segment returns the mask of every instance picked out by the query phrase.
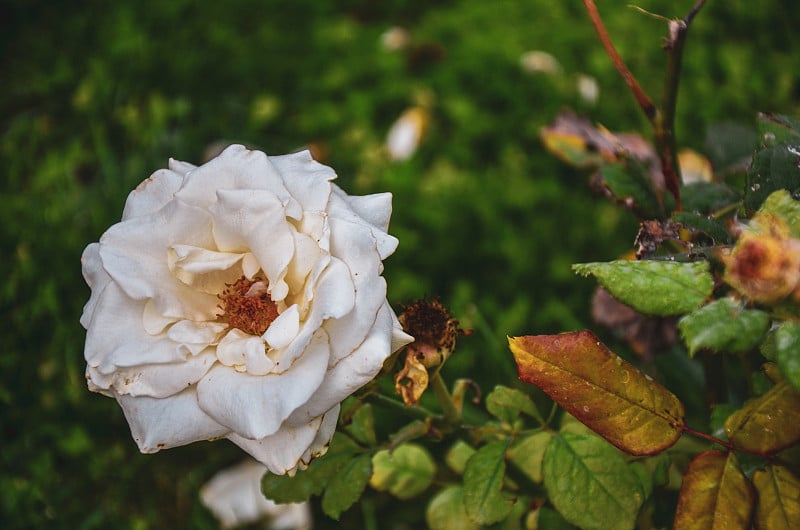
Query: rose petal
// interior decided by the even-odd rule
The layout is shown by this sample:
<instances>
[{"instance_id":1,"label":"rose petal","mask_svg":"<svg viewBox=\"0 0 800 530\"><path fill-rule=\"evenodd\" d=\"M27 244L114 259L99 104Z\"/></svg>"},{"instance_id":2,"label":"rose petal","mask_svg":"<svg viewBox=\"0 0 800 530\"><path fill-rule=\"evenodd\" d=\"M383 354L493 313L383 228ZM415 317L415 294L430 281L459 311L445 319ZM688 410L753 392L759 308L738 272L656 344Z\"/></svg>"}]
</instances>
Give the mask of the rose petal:
<instances>
[{"instance_id":1,"label":"rose petal","mask_svg":"<svg viewBox=\"0 0 800 530\"><path fill-rule=\"evenodd\" d=\"M392 211L392 194L387 192L361 196L346 196L345 200L353 211L367 222L382 232L387 232Z\"/></svg>"},{"instance_id":2,"label":"rose petal","mask_svg":"<svg viewBox=\"0 0 800 530\"><path fill-rule=\"evenodd\" d=\"M292 426L284 426L275 434L256 440L247 439L234 433L229 434L227 438L246 451L252 456L268 467L271 472L277 474L293 473L298 467L305 469L312 459L324 453L335 430L339 411L338 405L324 415L313 419L303 424Z\"/></svg>"},{"instance_id":3,"label":"rose petal","mask_svg":"<svg viewBox=\"0 0 800 530\"><path fill-rule=\"evenodd\" d=\"M322 419L320 426L312 443L306 450L300 460L299 467L304 468L308 466L314 458L324 455L327 451L337 425L340 409L340 404L336 404L333 408L326 412Z\"/></svg>"},{"instance_id":4,"label":"rose petal","mask_svg":"<svg viewBox=\"0 0 800 530\"><path fill-rule=\"evenodd\" d=\"M196 168L197 166L188 162L180 161L170 158L168 164L169 169L179 174L183 177L188 173Z\"/></svg>"},{"instance_id":5,"label":"rose petal","mask_svg":"<svg viewBox=\"0 0 800 530\"><path fill-rule=\"evenodd\" d=\"M174 245L168 249L168 265L171 272L183 283L195 289L215 296L224 290L227 285L233 283L244 274L245 257L253 255L249 253L239 253L219 252L188 245Z\"/></svg>"},{"instance_id":6,"label":"rose petal","mask_svg":"<svg viewBox=\"0 0 800 530\"><path fill-rule=\"evenodd\" d=\"M270 161L282 176L286 187L294 198L299 202L304 211L324 211L326 207L331 190L330 181L335 179L336 175L332 168L314 161L309 151L305 150L294 154L270 157Z\"/></svg>"},{"instance_id":7,"label":"rose petal","mask_svg":"<svg viewBox=\"0 0 800 530\"><path fill-rule=\"evenodd\" d=\"M175 323L166 333L166 337L177 343L189 345L201 345L204 347L217 343L220 333L227 329L227 324L216 322L196 322L187 320L183 320Z\"/></svg>"},{"instance_id":8,"label":"rose petal","mask_svg":"<svg viewBox=\"0 0 800 530\"><path fill-rule=\"evenodd\" d=\"M168 339L165 335L150 335L140 323L146 302L131 299L114 283L109 283L100 296L91 320L88 324L84 353L85 359L90 366L102 369L103 373L108 373L116 367L127 367L158 363L172 363L184 360L193 352L185 346Z\"/></svg>"},{"instance_id":9,"label":"rose petal","mask_svg":"<svg viewBox=\"0 0 800 530\"><path fill-rule=\"evenodd\" d=\"M348 202L348 195L338 187L335 186L329 202L328 211L330 217L362 225L369 228L375 241L376 246L381 259L385 259L395 251L398 245L398 240L384 231L378 229L363 218L353 210Z\"/></svg>"},{"instance_id":10,"label":"rose petal","mask_svg":"<svg viewBox=\"0 0 800 530\"><path fill-rule=\"evenodd\" d=\"M323 413L343 400L375 377L380 370L384 361L391 353L392 325L391 310L387 304L381 310L370 333L360 346L348 356L339 361L335 366L329 368L324 380L312 397L301 407L294 411L287 421L287 425L295 425L302 424Z\"/></svg>"},{"instance_id":11,"label":"rose petal","mask_svg":"<svg viewBox=\"0 0 800 530\"><path fill-rule=\"evenodd\" d=\"M157 335L163 332L166 328L168 326L174 323L178 320L176 317L164 317L159 311L152 299L148 299L145 304L142 316L142 323L146 332L151 335Z\"/></svg>"},{"instance_id":12,"label":"rose petal","mask_svg":"<svg viewBox=\"0 0 800 530\"><path fill-rule=\"evenodd\" d=\"M226 427L218 424L202 411L197 404L196 393L192 387L166 399L144 397L122 396L117 397L130 427L132 435L142 453L153 453L160 450L188 444L197 441L215 439L226 435L229 431Z\"/></svg>"},{"instance_id":13,"label":"rose petal","mask_svg":"<svg viewBox=\"0 0 800 530\"><path fill-rule=\"evenodd\" d=\"M100 258L98 243L92 243L86 247L81 257L82 271L84 278L91 290L90 298L84 306L80 321L83 327L87 329L93 317L97 305L107 285L111 279L102 266L102 261Z\"/></svg>"},{"instance_id":14,"label":"rose petal","mask_svg":"<svg viewBox=\"0 0 800 530\"><path fill-rule=\"evenodd\" d=\"M243 145L231 145L217 157L193 170L186 175L182 188L176 193L176 197L188 203L205 208L208 208L217 201L217 191L222 190L262 190L269 191L278 198L289 216L298 219L302 216L302 209L286 188L279 173L263 152L247 150Z\"/></svg>"},{"instance_id":15,"label":"rose petal","mask_svg":"<svg viewBox=\"0 0 800 530\"><path fill-rule=\"evenodd\" d=\"M100 367L87 366L86 377L91 390L112 390L117 395L146 396L156 398L166 398L182 391L195 383L207 373L217 360L215 353L212 349L208 349L201 353L176 363L140 365L131 367L114 367L106 372Z\"/></svg>"},{"instance_id":16,"label":"rose petal","mask_svg":"<svg viewBox=\"0 0 800 530\"><path fill-rule=\"evenodd\" d=\"M174 194L179 188L183 180L183 175L170 170L162 169L155 172L128 195L123 211L122 220L153 214L162 208L166 203L172 199Z\"/></svg>"},{"instance_id":17,"label":"rose petal","mask_svg":"<svg viewBox=\"0 0 800 530\"><path fill-rule=\"evenodd\" d=\"M224 529L254 523L269 516L269 527L275 530L283 529L310 530L312 518L310 505L306 503L277 504L266 498L261 492L261 479L268 470L264 465L254 460L248 460L217 473L200 489L200 499L220 522Z\"/></svg>"},{"instance_id":18,"label":"rose petal","mask_svg":"<svg viewBox=\"0 0 800 530\"><path fill-rule=\"evenodd\" d=\"M208 213L177 201L171 201L156 213L115 224L101 237L99 251L105 269L114 280L131 298L139 300L152 298L159 312L166 317L186 318L192 320L215 320L218 300L215 296L192 289L175 278L168 268L168 249L177 241L197 247L213 248L214 243L211 237L211 219Z\"/></svg>"},{"instance_id":19,"label":"rose petal","mask_svg":"<svg viewBox=\"0 0 800 530\"><path fill-rule=\"evenodd\" d=\"M251 375L265 375L272 370L274 363L267 355L265 350L266 346L263 339L249 334L237 329L231 329L220 342L217 348L217 356L222 364L232 367L239 371L245 371Z\"/></svg>"},{"instance_id":20,"label":"rose petal","mask_svg":"<svg viewBox=\"0 0 800 530\"><path fill-rule=\"evenodd\" d=\"M301 324L301 328L296 337L285 349L270 353L270 356L281 363L275 369L284 370L293 363L297 358L303 355L309 341L325 320L332 318L340 318L352 311L355 295L352 281L349 270L345 264L340 260L332 258L329 264L322 273L313 290L313 299L309 313Z\"/></svg>"},{"instance_id":21,"label":"rose petal","mask_svg":"<svg viewBox=\"0 0 800 530\"><path fill-rule=\"evenodd\" d=\"M318 330L302 356L287 370L279 374L256 376L237 372L226 366L215 366L198 384L198 397L201 408L217 421L242 436L251 439L259 439L276 433L285 419L296 409L305 403L322 382L329 357L328 338L323 330Z\"/></svg>"},{"instance_id":22,"label":"rose petal","mask_svg":"<svg viewBox=\"0 0 800 530\"><path fill-rule=\"evenodd\" d=\"M288 293L288 286L284 280L288 266L294 254L294 240L286 218L286 212L278 197L268 191L254 190L219 190L218 201L209 208L214 217L214 238L220 250L233 252L249 249L258 261L268 280L271 298L276 302L284 299Z\"/></svg>"},{"instance_id":23,"label":"rose petal","mask_svg":"<svg viewBox=\"0 0 800 530\"><path fill-rule=\"evenodd\" d=\"M262 337L269 345L272 348L278 349L286 347L297 336L300 326L298 305L292 305L281 313L270 325Z\"/></svg>"}]
</instances>

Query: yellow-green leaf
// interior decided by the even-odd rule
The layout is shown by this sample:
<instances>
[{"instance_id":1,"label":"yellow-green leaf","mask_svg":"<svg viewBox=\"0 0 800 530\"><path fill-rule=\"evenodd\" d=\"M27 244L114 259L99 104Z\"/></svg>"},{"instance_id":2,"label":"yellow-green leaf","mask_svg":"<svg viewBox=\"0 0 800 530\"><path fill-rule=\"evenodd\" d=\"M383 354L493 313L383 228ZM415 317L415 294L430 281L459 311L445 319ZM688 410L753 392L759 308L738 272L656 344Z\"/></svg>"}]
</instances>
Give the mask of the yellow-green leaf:
<instances>
[{"instance_id":1,"label":"yellow-green leaf","mask_svg":"<svg viewBox=\"0 0 800 530\"><path fill-rule=\"evenodd\" d=\"M427 507L425 516L428 527L432 530L478 530L479 525L471 520L466 513L463 500L463 489L459 486L449 486L435 495Z\"/></svg>"},{"instance_id":2,"label":"yellow-green leaf","mask_svg":"<svg viewBox=\"0 0 800 530\"><path fill-rule=\"evenodd\" d=\"M372 468L370 455L365 454L355 458L346 464L339 473L335 474L326 488L322 498L322 508L326 515L334 519L338 520L341 513L347 510L359 500L370 478Z\"/></svg>"},{"instance_id":3,"label":"yellow-green leaf","mask_svg":"<svg viewBox=\"0 0 800 530\"><path fill-rule=\"evenodd\" d=\"M502 520L511 512L514 503L502 491L505 474L505 452L508 447L508 441L496 441L481 448L468 460L464 475L464 502L467 514L473 522L483 525L491 524Z\"/></svg>"},{"instance_id":4,"label":"yellow-green leaf","mask_svg":"<svg viewBox=\"0 0 800 530\"><path fill-rule=\"evenodd\" d=\"M760 454L770 454L800 442L800 392L785 380L779 382L762 395L746 402L743 408L729 416L725 423L725 430L728 438L736 448Z\"/></svg>"},{"instance_id":5,"label":"yellow-green leaf","mask_svg":"<svg viewBox=\"0 0 800 530\"><path fill-rule=\"evenodd\" d=\"M485 401L487 410L493 415L503 421L510 424L514 422L521 412L526 414L538 420L540 424L544 424L544 421L530 397L518 390L500 385L497 385L487 397Z\"/></svg>"},{"instance_id":6,"label":"yellow-green leaf","mask_svg":"<svg viewBox=\"0 0 800 530\"><path fill-rule=\"evenodd\" d=\"M372 457L373 473L369 483L374 488L380 491L388 491L397 498L404 499L409 499L423 492L430 485L437 466L425 447L410 443L398 446L394 451L384 450L378 452Z\"/></svg>"},{"instance_id":7,"label":"yellow-green leaf","mask_svg":"<svg viewBox=\"0 0 800 530\"><path fill-rule=\"evenodd\" d=\"M753 482L758 495L758 501L756 505L755 526L757 530L772 530L783 529L796 530L800 529L800 480L785 467L772 465L768 465L765 469L757 471L753 476Z\"/></svg>"},{"instance_id":8,"label":"yellow-green leaf","mask_svg":"<svg viewBox=\"0 0 800 530\"><path fill-rule=\"evenodd\" d=\"M523 438L513 445L508 453L509 460L528 476L532 480L537 483L542 483L542 464L545 451L553 435L549 432L545 431L541 431Z\"/></svg>"},{"instance_id":9,"label":"yellow-green leaf","mask_svg":"<svg viewBox=\"0 0 800 530\"><path fill-rule=\"evenodd\" d=\"M593 333L585 331L555 335L527 336L508 339L517 364L520 378L539 387L564 409L611 443L630 454L639 455L655 454L671 446L680 436L684 426L684 407L676 396L606 348Z\"/></svg>"},{"instance_id":10,"label":"yellow-green leaf","mask_svg":"<svg viewBox=\"0 0 800 530\"><path fill-rule=\"evenodd\" d=\"M674 524L674 528L684 530L726 530L749 529L755 500L755 494L752 486L740 469L735 454L721 451L707 451L697 456L690 464L684 476Z\"/></svg>"},{"instance_id":11,"label":"yellow-green leaf","mask_svg":"<svg viewBox=\"0 0 800 530\"><path fill-rule=\"evenodd\" d=\"M709 263L704 261L692 262L642 261L618 260L605 263L586 263L572 265L573 270L582 275L594 275L602 286L620 301L646 314L665 315L674 315L689 312L700 306L713 291L713 279L709 271Z\"/></svg>"},{"instance_id":12,"label":"yellow-green leaf","mask_svg":"<svg viewBox=\"0 0 800 530\"><path fill-rule=\"evenodd\" d=\"M640 507L645 499L645 492L633 467L625 461L621 453L594 434L576 434L567 432L553 436L545 452L542 472L544 483L551 501L567 521L586 529L609 530L633 530Z\"/></svg>"}]
</instances>

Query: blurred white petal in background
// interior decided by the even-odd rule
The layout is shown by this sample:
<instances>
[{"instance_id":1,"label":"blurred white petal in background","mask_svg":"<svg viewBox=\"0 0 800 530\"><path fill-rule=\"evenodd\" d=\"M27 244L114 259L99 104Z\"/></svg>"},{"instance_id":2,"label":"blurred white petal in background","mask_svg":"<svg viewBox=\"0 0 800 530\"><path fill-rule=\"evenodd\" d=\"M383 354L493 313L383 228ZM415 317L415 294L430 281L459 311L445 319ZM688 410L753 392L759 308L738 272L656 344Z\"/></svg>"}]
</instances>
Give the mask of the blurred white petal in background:
<instances>
[{"instance_id":1,"label":"blurred white petal in background","mask_svg":"<svg viewBox=\"0 0 800 530\"><path fill-rule=\"evenodd\" d=\"M312 530L312 515L309 503L287 504L277 504L265 498L261 492L261 480L268 468L254 460L248 460L219 472L202 487L200 493L201 500L220 522L222 527L228 529L247 524L251 524L263 519L267 523L265 527L274 530Z\"/></svg>"}]
</instances>

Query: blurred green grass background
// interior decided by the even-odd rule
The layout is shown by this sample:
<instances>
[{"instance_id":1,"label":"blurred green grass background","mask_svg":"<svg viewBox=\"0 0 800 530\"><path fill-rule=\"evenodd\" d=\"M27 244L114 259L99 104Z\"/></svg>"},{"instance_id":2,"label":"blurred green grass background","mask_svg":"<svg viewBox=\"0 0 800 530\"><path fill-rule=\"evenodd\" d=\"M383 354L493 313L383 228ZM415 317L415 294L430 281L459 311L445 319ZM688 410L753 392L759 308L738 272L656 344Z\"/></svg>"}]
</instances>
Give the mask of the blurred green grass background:
<instances>
[{"instance_id":1,"label":"blurred green grass background","mask_svg":"<svg viewBox=\"0 0 800 530\"><path fill-rule=\"evenodd\" d=\"M390 301L396 306L422 296L439 296L474 334L464 340L448 367L448 377L471 376L485 389L516 378L505 335L555 332L590 327L588 301L594 284L572 276L569 263L612 259L629 248L636 231L636 220L589 193L585 174L565 167L542 150L537 134L564 107L575 108L614 130L644 130L644 121L598 43L580 2L492 1L327 0L198 2L5 0L0 3L0 172L1 312L0 393L0 519L4 528L216 528L216 522L197 500L198 487L214 472L241 457L228 443L200 444L150 456L139 455L116 403L85 390L80 311L88 296L78 263L83 248L119 219L126 194L170 157L200 163L209 145L238 141L276 155L313 144L324 161L337 170L340 186L353 195L390 190L395 196L391 231L402 243L386 264ZM751 124L757 111L799 112L799 11L782 1L710 0L689 31L677 122L679 143L703 151L707 125L723 121ZM663 22L613 1L599 5L613 39L646 90L659 97L663 71ZM384 146L387 130L406 108L423 103L431 119L419 150L408 161L391 161ZM394 502L376 505L388 527L421 527L420 506ZM528 74L520 66L520 56L528 50L547 50L562 64L560 75ZM693 1L641 0L639 7L670 17L684 16ZM579 73L595 77L601 95L594 106L580 99L574 84ZM408 47L392 52L381 45L381 35L396 25L409 31ZM344 516L343 527L360 527L361 516L357 507ZM317 528L335 525L321 518Z\"/></svg>"}]
</instances>

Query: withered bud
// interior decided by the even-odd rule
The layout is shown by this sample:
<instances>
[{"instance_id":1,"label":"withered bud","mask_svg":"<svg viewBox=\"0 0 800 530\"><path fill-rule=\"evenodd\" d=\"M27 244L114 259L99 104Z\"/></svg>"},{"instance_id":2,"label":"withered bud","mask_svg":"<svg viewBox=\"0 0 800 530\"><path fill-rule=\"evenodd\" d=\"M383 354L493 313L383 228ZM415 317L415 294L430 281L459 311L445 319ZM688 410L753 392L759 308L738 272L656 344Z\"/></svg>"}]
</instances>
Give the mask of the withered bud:
<instances>
[{"instance_id":1,"label":"withered bud","mask_svg":"<svg viewBox=\"0 0 800 530\"><path fill-rule=\"evenodd\" d=\"M404 331L414 337L415 341L407 347L407 355L414 355L419 362L426 368L433 368L438 366L446 360L454 350L457 336L468 333L460 329L458 320L454 319L449 312L437 298L431 301L425 300L419 300L404 308L404 311L400 314L399 319Z\"/></svg>"}]
</instances>

